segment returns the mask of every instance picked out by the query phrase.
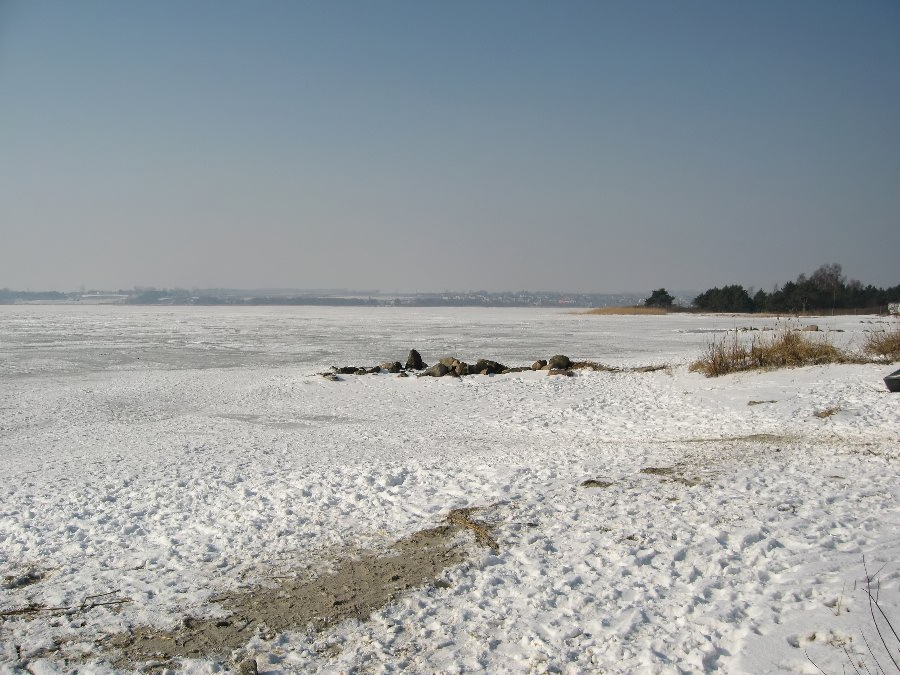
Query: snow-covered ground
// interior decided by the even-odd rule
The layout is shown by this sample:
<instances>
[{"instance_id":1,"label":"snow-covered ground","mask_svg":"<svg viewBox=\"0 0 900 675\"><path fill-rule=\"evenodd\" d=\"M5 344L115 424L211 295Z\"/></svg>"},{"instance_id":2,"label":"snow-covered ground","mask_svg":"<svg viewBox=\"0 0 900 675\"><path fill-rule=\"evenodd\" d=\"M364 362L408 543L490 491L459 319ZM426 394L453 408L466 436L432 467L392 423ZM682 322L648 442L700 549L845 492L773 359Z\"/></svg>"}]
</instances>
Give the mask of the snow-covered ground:
<instances>
[{"instance_id":1,"label":"snow-covered ground","mask_svg":"<svg viewBox=\"0 0 900 675\"><path fill-rule=\"evenodd\" d=\"M493 525L496 552L463 533L469 561L446 569L439 583L408 591L361 622L351 620L322 631L250 632L240 655L254 655L260 672L821 672L852 672L849 661L891 666L876 632L865 591L866 571L877 578L880 605L900 631L900 395L888 393L881 380L890 366L840 365L705 378L686 369L720 330L774 327L776 319L741 316L588 316L552 310L270 308L265 309L0 306L0 613L36 605L79 610L0 617L0 672L112 671L102 636L140 627L175 629L185 618L221 614L215 596L290 575L359 547L378 549L416 531L437 526L454 507L485 507L476 517ZM654 372L581 372L571 378L534 373L435 379L378 374L328 381L314 374L332 365L370 365L404 358L415 347L429 363L448 355L523 365L557 353L617 366L669 365ZM884 328L889 320L865 316L811 318L839 345L860 345L866 330ZM228 656L200 658L178 666L199 673L234 667ZM82 608L109 599L129 602Z\"/></svg>"}]
</instances>

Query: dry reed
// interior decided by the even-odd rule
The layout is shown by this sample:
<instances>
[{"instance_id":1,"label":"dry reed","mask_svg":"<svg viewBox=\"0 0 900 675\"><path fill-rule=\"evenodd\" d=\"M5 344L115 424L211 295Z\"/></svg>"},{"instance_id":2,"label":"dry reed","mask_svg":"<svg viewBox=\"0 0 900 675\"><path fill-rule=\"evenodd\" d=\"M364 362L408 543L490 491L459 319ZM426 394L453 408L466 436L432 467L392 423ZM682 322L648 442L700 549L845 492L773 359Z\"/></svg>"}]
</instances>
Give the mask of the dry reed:
<instances>
[{"instance_id":1,"label":"dry reed","mask_svg":"<svg viewBox=\"0 0 900 675\"><path fill-rule=\"evenodd\" d=\"M755 337L749 346L739 341L737 333L733 333L709 344L705 353L689 367L692 372L700 372L709 377L721 376L729 373L750 370L795 367L833 363L846 363L858 361L829 342L827 338L813 338L804 333L785 328L771 339Z\"/></svg>"},{"instance_id":2,"label":"dry reed","mask_svg":"<svg viewBox=\"0 0 900 675\"><path fill-rule=\"evenodd\" d=\"M900 361L900 325L897 325L888 330L869 333L866 338L863 348L864 353L868 355L890 361Z\"/></svg>"},{"instance_id":3,"label":"dry reed","mask_svg":"<svg viewBox=\"0 0 900 675\"><path fill-rule=\"evenodd\" d=\"M602 307L589 310L583 313L594 315L662 315L670 313L666 309L654 307L630 306L615 306L611 307Z\"/></svg>"}]
</instances>

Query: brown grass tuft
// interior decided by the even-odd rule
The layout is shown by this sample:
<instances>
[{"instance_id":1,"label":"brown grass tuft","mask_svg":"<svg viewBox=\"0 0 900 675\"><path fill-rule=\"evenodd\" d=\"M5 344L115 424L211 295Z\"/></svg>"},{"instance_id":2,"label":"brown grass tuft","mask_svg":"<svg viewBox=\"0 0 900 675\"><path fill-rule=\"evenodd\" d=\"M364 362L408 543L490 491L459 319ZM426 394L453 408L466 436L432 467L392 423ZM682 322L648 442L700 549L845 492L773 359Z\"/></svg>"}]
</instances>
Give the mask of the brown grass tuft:
<instances>
[{"instance_id":1,"label":"brown grass tuft","mask_svg":"<svg viewBox=\"0 0 900 675\"><path fill-rule=\"evenodd\" d=\"M770 339L755 337L749 347L739 341L736 332L717 341L710 343L705 354L690 366L691 372L700 372L709 377L714 377L740 371L854 362L853 358L829 342L827 337L811 337L807 334L786 328Z\"/></svg>"},{"instance_id":2,"label":"brown grass tuft","mask_svg":"<svg viewBox=\"0 0 900 675\"><path fill-rule=\"evenodd\" d=\"M889 330L869 333L863 346L864 353L870 356L892 361L900 361L900 324Z\"/></svg>"},{"instance_id":3,"label":"brown grass tuft","mask_svg":"<svg viewBox=\"0 0 900 675\"><path fill-rule=\"evenodd\" d=\"M842 410L842 408L838 406L831 406L822 410L814 412L814 416L820 419L824 419L828 418Z\"/></svg>"},{"instance_id":4,"label":"brown grass tuft","mask_svg":"<svg viewBox=\"0 0 900 675\"><path fill-rule=\"evenodd\" d=\"M583 313L594 315L662 315L670 313L666 309L653 307L631 306L615 306L611 307L602 307L589 310Z\"/></svg>"},{"instance_id":5,"label":"brown grass tuft","mask_svg":"<svg viewBox=\"0 0 900 675\"><path fill-rule=\"evenodd\" d=\"M459 508L451 510L446 519L449 523L469 530L473 532L479 544L486 546L492 549L495 553L499 553L499 545L491 535L491 526L486 523L474 520L471 515L485 507L469 507L467 508Z\"/></svg>"}]
</instances>

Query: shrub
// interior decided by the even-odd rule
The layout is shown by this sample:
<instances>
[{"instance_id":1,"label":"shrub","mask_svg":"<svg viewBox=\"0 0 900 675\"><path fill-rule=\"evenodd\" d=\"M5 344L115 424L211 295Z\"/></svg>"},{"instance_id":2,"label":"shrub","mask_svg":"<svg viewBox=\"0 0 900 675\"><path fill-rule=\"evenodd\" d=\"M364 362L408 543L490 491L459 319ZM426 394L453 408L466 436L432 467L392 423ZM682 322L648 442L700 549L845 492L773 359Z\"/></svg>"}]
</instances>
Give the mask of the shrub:
<instances>
[{"instance_id":1,"label":"shrub","mask_svg":"<svg viewBox=\"0 0 900 675\"><path fill-rule=\"evenodd\" d=\"M709 377L715 377L742 370L748 369L750 352L745 346L740 343L736 331L730 337L726 335L718 341L710 342L705 353L701 358L690 365L689 370L693 372L700 372Z\"/></svg>"},{"instance_id":2,"label":"shrub","mask_svg":"<svg viewBox=\"0 0 900 675\"><path fill-rule=\"evenodd\" d=\"M869 333L863 346L864 353L870 356L885 359L891 361L896 361L900 360L900 324L891 329L877 332Z\"/></svg>"},{"instance_id":3,"label":"shrub","mask_svg":"<svg viewBox=\"0 0 900 675\"><path fill-rule=\"evenodd\" d=\"M831 363L843 363L853 361L848 355L825 339L809 337L805 334L786 328L770 339L754 338L749 348L740 343L736 333L710 344L705 354L690 366L691 372L700 372L709 377L713 377L746 370L793 367Z\"/></svg>"}]
</instances>

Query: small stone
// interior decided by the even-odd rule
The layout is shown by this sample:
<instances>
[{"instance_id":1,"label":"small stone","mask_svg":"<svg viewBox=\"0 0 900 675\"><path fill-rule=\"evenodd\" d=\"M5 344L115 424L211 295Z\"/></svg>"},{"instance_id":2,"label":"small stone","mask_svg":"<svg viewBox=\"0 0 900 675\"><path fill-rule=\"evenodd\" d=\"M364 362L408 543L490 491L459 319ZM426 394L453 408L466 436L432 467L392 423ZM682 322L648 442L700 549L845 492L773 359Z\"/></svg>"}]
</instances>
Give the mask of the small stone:
<instances>
[{"instance_id":1,"label":"small stone","mask_svg":"<svg viewBox=\"0 0 900 675\"><path fill-rule=\"evenodd\" d=\"M255 658L250 657L237 664L237 672L241 675L258 675L258 666Z\"/></svg>"}]
</instances>

